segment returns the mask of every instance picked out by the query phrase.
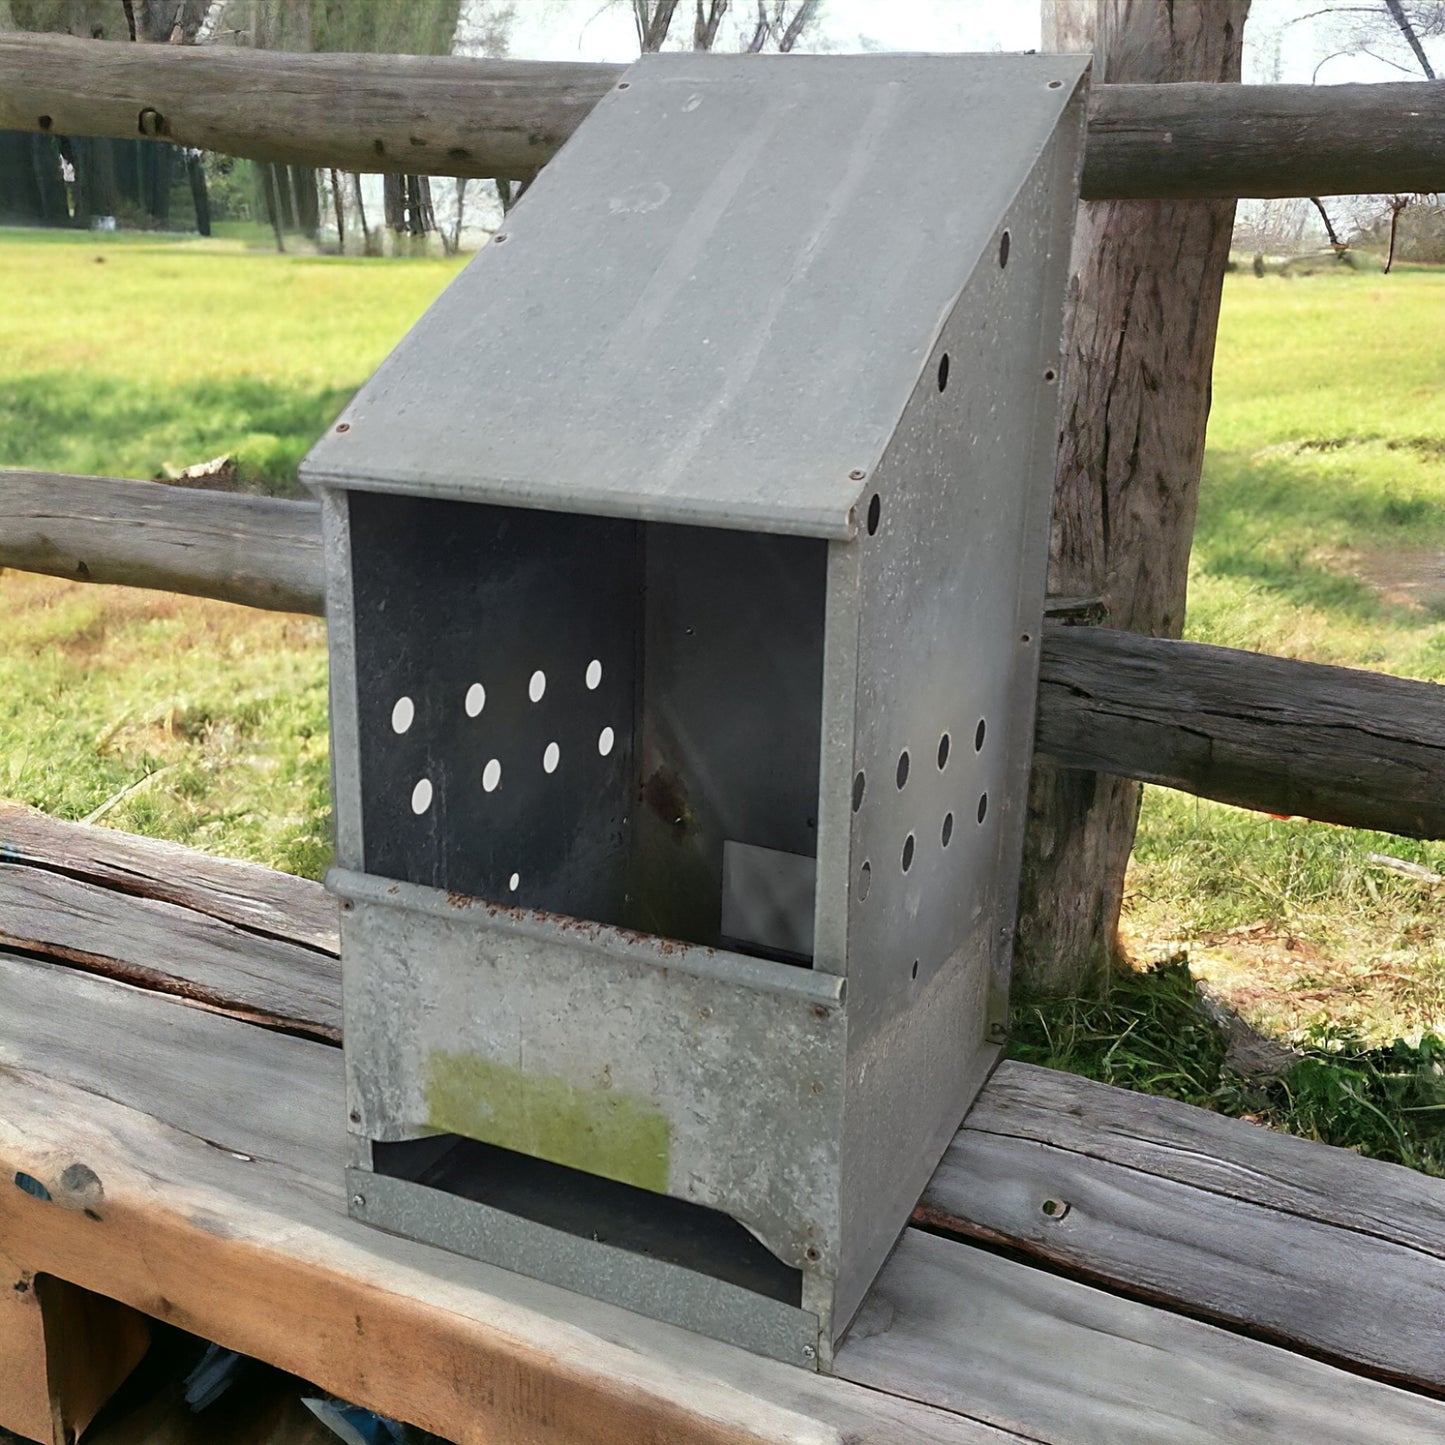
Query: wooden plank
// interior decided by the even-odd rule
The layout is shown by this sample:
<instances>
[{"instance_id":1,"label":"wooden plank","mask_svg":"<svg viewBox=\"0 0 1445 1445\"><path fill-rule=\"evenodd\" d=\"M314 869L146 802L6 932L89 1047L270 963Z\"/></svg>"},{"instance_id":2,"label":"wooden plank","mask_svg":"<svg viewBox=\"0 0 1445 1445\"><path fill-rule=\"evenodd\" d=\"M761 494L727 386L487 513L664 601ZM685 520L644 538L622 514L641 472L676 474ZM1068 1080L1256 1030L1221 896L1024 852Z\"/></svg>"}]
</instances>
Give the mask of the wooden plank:
<instances>
[{"instance_id":1,"label":"wooden plank","mask_svg":"<svg viewBox=\"0 0 1445 1445\"><path fill-rule=\"evenodd\" d=\"M269 161L343 169L525 179L541 168L624 71L616 65L403 56L307 55L216 47L140 46L57 36L0 35L0 129L160 140ZM1321 86L1145 85L1095 87L1081 188L1085 199L1266 197L1445 190L1445 96L1427 83Z\"/></svg>"},{"instance_id":2,"label":"wooden plank","mask_svg":"<svg viewBox=\"0 0 1445 1445\"><path fill-rule=\"evenodd\" d=\"M1067 767L1119 774L1250 808L1429 838L1445 835L1445 687L1357 670L1097 628L1059 628L1044 639L1036 750Z\"/></svg>"},{"instance_id":3,"label":"wooden plank","mask_svg":"<svg viewBox=\"0 0 1445 1445\"><path fill-rule=\"evenodd\" d=\"M280 939L334 955L339 952L337 902L317 883L245 861L215 857L178 844L131 835L104 827L65 822L15 804L0 802L0 862L43 869L119 892L167 902L236 926L259 936Z\"/></svg>"},{"instance_id":4,"label":"wooden plank","mask_svg":"<svg viewBox=\"0 0 1445 1445\"><path fill-rule=\"evenodd\" d=\"M1136 1095L1054 1071L1010 1063L998 1071L932 1179L914 1219L949 1234L1010 1245L1050 1264L1258 1332L1390 1379L1445 1391L1439 1322L1445 1315L1445 1183L1397 1166L1373 1161L1169 1101Z\"/></svg>"},{"instance_id":5,"label":"wooden plank","mask_svg":"<svg viewBox=\"0 0 1445 1445\"><path fill-rule=\"evenodd\" d=\"M24 1268L9 1252L5 1238L0 1235L0 1432L9 1431L31 1440L49 1439L51 1432L51 1411L47 1378L43 1320L33 1272ZM7 1175L0 1183L7 1183L14 1175Z\"/></svg>"},{"instance_id":6,"label":"wooden plank","mask_svg":"<svg viewBox=\"0 0 1445 1445\"><path fill-rule=\"evenodd\" d=\"M51 1434L54 1445L73 1445L146 1353L150 1340L150 1321L145 1316L117 1302L82 1289L51 1274L39 1274L34 1281L43 1319Z\"/></svg>"},{"instance_id":7,"label":"wooden plank","mask_svg":"<svg viewBox=\"0 0 1445 1445\"><path fill-rule=\"evenodd\" d=\"M458 1440L613 1440L647 1429L655 1439L870 1439L1190 1442L1234 1438L1375 1442L1435 1439L1445 1427L1445 1405L912 1230L898 1248L842 1357L842 1373L865 1391L741 1354L576 1296L366 1229L341 1215L341 1075L338 1051L227 1020L117 984L0 957L0 990L17 1005L0 1024L8 1094L0 1131L0 1169L24 1168L53 1188L55 1205L0 1190L0 1235L36 1268L65 1268L78 1282ZM80 1160L101 1184L87 1193L95 1220L69 1205L62 1167ZM931 1407L914 1417L894 1394ZM45 1023L63 1001L67 1026ZM254 1142L270 1132L277 1142L263 1153Z\"/></svg>"},{"instance_id":8,"label":"wooden plank","mask_svg":"<svg viewBox=\"0 0 1445 1445\"><path fill-rule=\"evenodd\" d=\"M1004 1445L1018 1437L968 1418L766 1360L494 1268L380 1233L347 1218L342 1195L344 1148L342 1060L336 1049L260 1029L120 984L0 955L1 1183L21 1169L48 1185L52 1203L0 1186L0 1238L28 1270L49 1272L304 1377L327 1390L469 1445L618 1445L625 1442L877 1441L882 1445ZM85 1213L64 1178L78 1162L94 1177Z\"/></svg>"},{"instance_id":9,"label":"wooden plank","mask_svg":"<svg viewBox=\"0 0 1445 1445\"><path fill-rule=\"evenodd\" d=\"M319 520L317 504L166 486L154 483L38 472L0 471L0 566L81 580L163 589L281 611L321 613ZM0 51L14 37L0 34Z\"/></svg>"},{"instance_id":10,"label":"wooden plank","mask_svg":"<svg viewBox=\"0 0 1445 1445\"><path fill-rule=\"evenodd\" d=\"M1111 1295L917 1230L907 1232L889 1261L839 1357L838 1370L847 1378L945 1408L968 1408L1031 1439L1086 1445L1216 1445L1223 1441L1291 1441L1321 1445L1427 1445L1445 1433L1445 1403L1347 1374L1278 1348Z\"/></svg>"},{"instance_id":11,"label":"wooden plank","mask_svg":"<svg viewBox=\"0 0 1445 1445\"><path fill-rule=\"evenodd\" d=\"M0 945L49 956L88 969L253 1017L268 1024L298 1029L317 1037L339 1042L341 1026L339 965L335 955L249 931L185 906L124 893L41 868L0 862Z\"/></svg>"}]
</instances>

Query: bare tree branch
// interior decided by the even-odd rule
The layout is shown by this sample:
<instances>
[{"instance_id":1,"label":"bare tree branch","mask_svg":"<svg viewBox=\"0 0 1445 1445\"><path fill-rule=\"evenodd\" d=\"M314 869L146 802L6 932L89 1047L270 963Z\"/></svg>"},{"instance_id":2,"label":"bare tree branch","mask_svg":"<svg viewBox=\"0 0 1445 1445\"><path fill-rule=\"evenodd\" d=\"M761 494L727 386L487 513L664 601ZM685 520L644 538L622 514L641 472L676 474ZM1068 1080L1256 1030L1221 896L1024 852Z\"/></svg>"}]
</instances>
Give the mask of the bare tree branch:
<instances>
[{"instance_id":1,"label":"bare tree branch","mask_svg":"<svg viewBox=\"0 0 1445 1445\"><path fill-rule=\"evenodd\" d=\"M659 51L666 39L676 7L677 0L643 0L633 0L634 16L639 38L640 49L645 53Z\"/></svg>"},{"instance_id":2,"label":"bare tree branch","mask_svg":"<svg viewBox=\"0 0 1445 1445\"><path fill-rule=\"evenodd\" d=\"M1400 0L1384 0L1385 5L1417 59L1427 79L1433 80L1437 78L1435 72L1406 11Z\"/></svg>"},{"instance_id":3,"label":"bare tree branch","mask_svg":"<svg viewBox=\"0 0 1445 1445\"><path fill-rule=\"evenodd\" d=\"M1338 256L1348 249L1348 244L1341 242L1335 230L1330 217L1323 203L1319 197L1309 197L1311 202L1320 214L1332 248Z\"/></svg>"},{"instance_id":4,"label":"bare tree branch","mask_svg":"<svg viewBox=\"0 0 1445 1445\"><path fill-rule=\"evenodd\" d=\"M717 33L720 23L730 6L731 0L708 0L708 8L704 11L704 0L695 0L695 15L693 45L694 51L711 51L715 43Z\"/></svg>"},{"instance_id":5,"label":"bare tree branch","mask_svg":"<svg viewBox=\"0 0 1445 1445\"><path fill-rule=\"evenodd\" d=\"M818 8L819 0L802 0L788 24L779 43L779 52L784 53L790 52L814 17Z\"/></svg>"}]
</instances>

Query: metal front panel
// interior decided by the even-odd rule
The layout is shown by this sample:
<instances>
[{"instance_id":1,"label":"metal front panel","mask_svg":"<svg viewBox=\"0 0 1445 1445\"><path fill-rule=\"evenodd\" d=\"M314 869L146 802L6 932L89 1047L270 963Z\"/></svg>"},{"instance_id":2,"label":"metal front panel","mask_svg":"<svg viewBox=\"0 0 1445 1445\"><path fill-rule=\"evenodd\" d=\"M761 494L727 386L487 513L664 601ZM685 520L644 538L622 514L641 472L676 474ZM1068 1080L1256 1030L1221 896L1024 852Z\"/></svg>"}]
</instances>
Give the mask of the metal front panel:
<instances>
[{"instance_id":1,"label":"metal front panel","mask_svg":"<svg viewBox=\"0 0 1445 1445\"><path fill-rule=\"evenodd\" d=\"M810 858L816 854L827 544L818 540L651 524L644 528L646 588L636 912L629 921L645 931L711 944L721 943L725 845L732 842ZM798 952L812 954L810 937Z\"/></svg>"},{"instance_id":2,"label":"metal front panel","mask_svg":"<svg viewBox=\"0 0 1445 1445\"><path fill-rule=\"evenodd\" d=\"M546 1226L439 1190L353 1168L346 1173L352 1216L399 1234L492 1263L805 1368L816 1368L820 1340L817 1316L697 1272Z\"/></svg>"},{"instance_id":3,"label":"metal front panel","mask_svg":"<svg viewBox=\"0 0 1445 1445\"><path fill-rule=\"evenodd\" d=\"M994 231L988 250L944 328L864 506L877 525L858 539L859 642L847 962L850 1078L845 1124L844 1279L840 1281L840 1316L876 1270L997 1052L987 1040L989 983L1011 944L1032 747L1032 694L1036 684L1056 440L1060 326L1082 131L1081 93L1052 145Z\"/></svg>"},{"instance_id":4,"label":"metal front panel","mask_svg":"<svg viewBox=\"0 0 1445 1445\"><path fill-rule=\"evenodd\" d=\"M888 442L962 282L991 241L994 226L1042 149L1087 61L1065 56L743 56L647 55L592 112L487 245L380 368L302 465L306 481L564 510L839 538L854 535L856 502Z\"/></svg>"},{"instance_id":5,"label":"metal front panel","mask_svg":"<svg viewBox=\"0 0 1445 1445\"><path fill-rule=\"evenodd\" d=\"M355 1132L385 1142L434 1132L460 1135L721 1210L740 1222L789 1266L830 1275L836 1271L844 1038L840 980L796 967L686 946L571 920L531 915L352 874L333 874L328 884L342 896L347 1093Z\"/></svg>"},{"instance_id":6,"label":"metal front panel","mask_svg":"<svg viewBox=\"0 0 1445 1445\"><path fill-rule=\"evenodd\" d=\"M633 748L640 583L638 529L628 522L352 492L349 499L358 734L366 870L374 875L612 922L623 922L627 911L629 817L634 794Z\"/></svg>"}]
</instances>

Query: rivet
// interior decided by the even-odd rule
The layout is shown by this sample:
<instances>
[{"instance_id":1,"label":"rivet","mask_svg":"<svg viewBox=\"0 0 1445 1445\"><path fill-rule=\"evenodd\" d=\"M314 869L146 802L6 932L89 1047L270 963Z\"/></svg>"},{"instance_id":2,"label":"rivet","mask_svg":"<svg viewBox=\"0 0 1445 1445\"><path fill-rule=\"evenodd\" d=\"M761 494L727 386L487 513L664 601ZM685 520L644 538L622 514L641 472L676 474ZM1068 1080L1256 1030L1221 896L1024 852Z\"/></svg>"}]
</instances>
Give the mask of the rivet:
<instances>
[{"instance_id":1,"label":"rivet","mask_svg":"<svg viewBox=\"0 0 1445 1445\"><path fill-rule=\"evenodd\" d=\"M864 479L866 475L866 471L859 469L855 469L849 472L849 479L856 481Z\"/></svg>"},{"instance_id":2,"label":"rivet","mask_svg":"<svg viewBox=\"0 0 1445 1445\"><path fill-rule=\"evenodd\" d=\"M337 425L335 429L338 433L344 433L350 430L350 423L342 422Z\"/></svg>"}]
</instances>

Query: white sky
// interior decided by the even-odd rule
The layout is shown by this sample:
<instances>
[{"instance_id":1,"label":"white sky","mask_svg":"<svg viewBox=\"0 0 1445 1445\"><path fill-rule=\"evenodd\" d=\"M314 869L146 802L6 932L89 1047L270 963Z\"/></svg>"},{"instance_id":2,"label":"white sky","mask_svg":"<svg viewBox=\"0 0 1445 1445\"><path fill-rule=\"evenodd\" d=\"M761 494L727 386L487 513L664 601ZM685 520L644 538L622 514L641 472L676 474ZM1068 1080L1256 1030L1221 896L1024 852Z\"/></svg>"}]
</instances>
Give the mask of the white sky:
<instances>
[{"instance_id":1,"label":"white sky","mask_svg":"<svg viewBox=\"0 0 1445 1445\"><path fill-rule=\"evenodd\" d=\"M863 51L976 51L1033 49L1040 45L1040 0L823 0L819 21L799 48L847 53ZM1245 31L1245 76L1246 80L1335 83L1422 78L1411 54L1391 32L1380 0L1345 0L1348 5L1375 4L1382 14L1377 55L1332 55L1342 47L1341 19L1324 12L1338 8L1343 0L1254 0ZM466 0L459 35L463 49L473 49L466 42L486 19L511 11L507 50L512 58L626 61L636 57L637 45L629 0ZM751 0L734 0L718 48L738 49L756 11ZM678 44L690 36L692 3L680 0L673 24ZM1445 74L1445 41L1426 42L1438 71Z\"/></svg>"}]
</instances>

